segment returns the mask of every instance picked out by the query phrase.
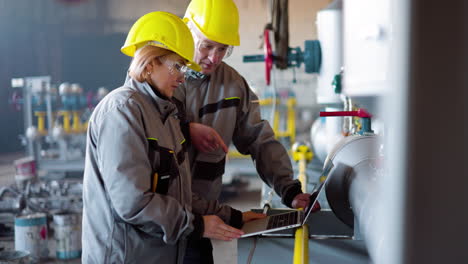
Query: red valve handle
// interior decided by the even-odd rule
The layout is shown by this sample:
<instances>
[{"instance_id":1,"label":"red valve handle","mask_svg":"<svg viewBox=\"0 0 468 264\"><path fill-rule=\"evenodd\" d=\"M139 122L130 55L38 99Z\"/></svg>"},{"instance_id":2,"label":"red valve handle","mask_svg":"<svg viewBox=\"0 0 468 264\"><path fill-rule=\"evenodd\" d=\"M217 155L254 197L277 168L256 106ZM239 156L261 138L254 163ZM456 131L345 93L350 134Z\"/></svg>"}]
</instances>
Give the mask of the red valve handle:
<instances>
[{"instance_id":1,"label":"red valve handle","mask_svg":"<svg viewBox=\"0 0 468 264\"><path fill-rule=\"evenodd\" d=\"M273 66L273 54L271 45L270 40L270 30L265 28L264 33L264 47L265 67L265 76L266 84L270 86L271 76L271 70Z\"/></svg>"},{"instance_id":2,"label":"red valve handle","mask_svg":"<svg viewBox=\"0 0 468 264\"><path fill-rule=\"evenodd\" d=\"M345 111L327 112L320 112L320 117L333 116L354 116L364 118L370 118L373 116L365 110L363 109L359 109L356 111Z\"/></svg>"}]
</instances>

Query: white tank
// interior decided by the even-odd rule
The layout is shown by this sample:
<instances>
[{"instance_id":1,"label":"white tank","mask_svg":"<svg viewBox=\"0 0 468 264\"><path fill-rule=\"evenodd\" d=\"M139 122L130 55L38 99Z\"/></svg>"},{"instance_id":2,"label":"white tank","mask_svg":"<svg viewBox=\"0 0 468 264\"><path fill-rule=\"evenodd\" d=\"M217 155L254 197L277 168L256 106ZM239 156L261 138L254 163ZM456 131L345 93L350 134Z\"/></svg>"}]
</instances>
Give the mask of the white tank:
<instances>
[{"instance_id":1,"label":"white tank","mask_svg":"<svg viewBox=\"0 0 468 264\"><path fill-rule=\"evenodd\" d=\"M343 59L345 63L345 74L343 80L343 88L345 93L349 96L370 96L383 95L387 89L392 89L389 75L393 72L389 68L393 52L397 52L392 47L394 31L394 23L390 22L390 15L392 12L392 0L382 0L378 1L370 0L360 0L346 5L343 16L343 36L345 40L343 48L344 55Z\"/></svg>"},{"instance_id":2,"label":"white tank","mask_svg":"<svg viewBox=\"0 0 468 264\"><path fill-rule=\"evenodd\" d=\"M320 42L322 57L322 62L318 78L317 101L318 104L327 104L340 103L341 101L339 95L335 94L334 90L331 84L335 75L339 73L343 65L343 57L342 8L342 1L335 1L324 9L317 13L317 24L318 38Z\"/></svg>"},{"instance_id":3,"label":"white tank","mask_svg":"<svg viewBox=\"0 0 468 264\"><path fill-rule=\"evenodd\" d=\"M338 141L339 141L343 138L342 131L343 117L330 117L324 118L318 117L314 122L311 129L311 139L314 153L320 161L324 162L327 156ZM340 111L340 109L334 108L326 108L326 111Z\"/></svg>"}]
</instances>

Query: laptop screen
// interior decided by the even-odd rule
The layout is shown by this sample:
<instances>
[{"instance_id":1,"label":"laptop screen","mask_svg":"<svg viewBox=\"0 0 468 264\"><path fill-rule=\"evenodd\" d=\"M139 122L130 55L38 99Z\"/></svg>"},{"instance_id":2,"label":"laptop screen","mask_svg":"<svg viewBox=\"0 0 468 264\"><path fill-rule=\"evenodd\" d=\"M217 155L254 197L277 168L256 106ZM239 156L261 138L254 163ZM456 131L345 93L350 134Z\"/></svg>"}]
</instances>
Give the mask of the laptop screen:
<instances>
[{"instance_id":1,"label":"laptop screen","mask_svg":"<svg viewBox=\"0 0 468 264\"><path fill-rule=\"evenodd\" d=\"M316 203L318 202L319 195L324 185L324 181L323 183L321 183L317 189L310 197L310 201L309 205L305 210L305 216L303 220L302 224L305 224L308 218L312 211L312 208L314 208Z\"/></svg>"},{"instance_id":2,"label":"laptop screen","mask_svg":"<svg viewBox=\"0 0 468 264\"><path fill-rule=\"evenodd\" d=\"M333 167L333 163L331 162L329 162L323 172L323 176L326 176L325 182L324 180L313 193L310 197L310 201L309 205L306 209L305 212L305 216L303 220L302 224L305 224L308 218L312 211L312 210L318 202L318 201L320 194L328 179L328 174Z\"/></svg>"}]
</instances>

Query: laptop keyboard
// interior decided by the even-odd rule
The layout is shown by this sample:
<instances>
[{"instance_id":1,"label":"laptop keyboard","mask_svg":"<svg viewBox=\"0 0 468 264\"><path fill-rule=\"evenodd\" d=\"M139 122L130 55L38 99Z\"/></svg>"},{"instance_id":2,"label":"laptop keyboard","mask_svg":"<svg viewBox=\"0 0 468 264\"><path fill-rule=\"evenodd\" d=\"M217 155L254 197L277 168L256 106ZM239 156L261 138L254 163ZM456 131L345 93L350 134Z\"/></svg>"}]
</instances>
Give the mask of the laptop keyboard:
<instances>
[{"instance_id":1,"label":"laptop keyboard","mask_svg":"<svg viewBox=\"0 0 468 264\"><path fill-rule=\"evenodd\" d=\"M297 218L298 213L296 211L292 211L292 212L281 214L270 216L269 221L267 227L267 229L272 229L281 227L291 225L297 224L298 219Z\"/></svg>"}]
</instances>

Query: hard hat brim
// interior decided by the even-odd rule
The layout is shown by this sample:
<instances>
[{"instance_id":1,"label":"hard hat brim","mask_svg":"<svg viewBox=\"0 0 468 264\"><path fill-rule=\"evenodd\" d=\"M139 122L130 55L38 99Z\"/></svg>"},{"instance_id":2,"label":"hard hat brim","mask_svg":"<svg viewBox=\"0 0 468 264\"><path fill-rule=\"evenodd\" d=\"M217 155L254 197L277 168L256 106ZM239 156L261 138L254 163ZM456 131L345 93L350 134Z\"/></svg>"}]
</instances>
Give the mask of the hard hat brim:
<instances>
[{"instance_id":1,"label":"hard hat brim","mask_svg":"<svg viewBox=\"0 0 468 264\"><path fill-rule=\"evenodd\" d=\"M145 42L139 43L129 46L124 46L121 48L121 52L126 55L132 57L134 57L136 51L138 46L142 46L140 48L144 46L145 45L149 45L169 50L177 54L186 60L187 60L187 66L193 70L199 72L201 72L202 69L200 65L196 63L192 60L174 51L172 48L165 45L160 45L153 41L145 41ZM144 45L140 45L143 44L144 43Z\"/></svg>"},{"instance_id":2,"label":"hard hat brim","mask_svg":"<svg viewBox=\"0 0 468 264\"><path fill-rule=\"evenodd\" d=\"M189 61L187 64L188 67L195 71L200 72L201 72L202 69L200 65L192 61Z\"/></svg>"}]
</instances>

